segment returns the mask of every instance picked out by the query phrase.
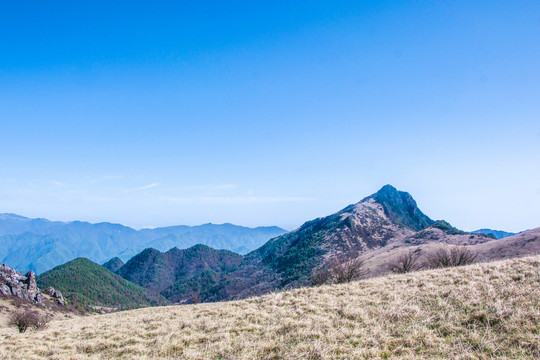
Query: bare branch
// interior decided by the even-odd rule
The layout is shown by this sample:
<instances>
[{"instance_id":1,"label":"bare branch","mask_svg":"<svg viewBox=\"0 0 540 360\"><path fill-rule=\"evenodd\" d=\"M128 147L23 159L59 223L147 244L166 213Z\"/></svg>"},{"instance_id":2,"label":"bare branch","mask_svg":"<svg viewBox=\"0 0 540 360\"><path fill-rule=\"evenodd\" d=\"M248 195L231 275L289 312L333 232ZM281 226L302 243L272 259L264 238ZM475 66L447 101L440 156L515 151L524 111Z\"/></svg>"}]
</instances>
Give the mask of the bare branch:
<instances>
[{"instance_id":1,"label":"bare branch","mask_svg":"<svg viewBox=\"0 0 540 360\"><path fill-rule=\"evenodd\" d=\"M474 263L478 255L478 254L467 248L463 246L459 247L453 247L449 250L448 248L440 248L434 251L427 256L427 267L432 268L439 268L461 266L470 264Z\"/></svg>"},{"instance_id":2,"label":"bare branch","mask_svg":"<svg viewBox=\"0 0 540 360\"><path fill-rule=\"evenodd\" d=\"M394 262L389 265L389 270L395 273L406 273L418 270L422 268L422 265L418 264L418 260L421 254L419 251L408 250L408 252L400 255Z\"/></svg>"}]
</instances>

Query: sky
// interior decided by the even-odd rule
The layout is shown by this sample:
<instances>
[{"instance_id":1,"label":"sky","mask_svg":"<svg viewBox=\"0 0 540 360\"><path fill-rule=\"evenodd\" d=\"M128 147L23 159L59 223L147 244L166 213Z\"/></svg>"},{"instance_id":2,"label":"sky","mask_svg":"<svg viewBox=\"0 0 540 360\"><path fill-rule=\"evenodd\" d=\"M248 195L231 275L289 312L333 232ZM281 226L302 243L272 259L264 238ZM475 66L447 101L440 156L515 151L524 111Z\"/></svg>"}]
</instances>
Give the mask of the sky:
<instances>
[{"instance_id":1,"label":"sky","mask_svg":"<svg viewBox=\"0 0 540 360\"><path fill-rule=\"evenodd\" d=\"M465 230L489 228L517 231L540 226L540 21L540 2L534 1L180 1L5 1L0 2L0 211L56 220L112 221L139 228L178 224L231 223L248 226L277 225L290 230L313 218L328 215L371 194L387 183L411 194L425 214Z\"/></svg>"}]
</instances>

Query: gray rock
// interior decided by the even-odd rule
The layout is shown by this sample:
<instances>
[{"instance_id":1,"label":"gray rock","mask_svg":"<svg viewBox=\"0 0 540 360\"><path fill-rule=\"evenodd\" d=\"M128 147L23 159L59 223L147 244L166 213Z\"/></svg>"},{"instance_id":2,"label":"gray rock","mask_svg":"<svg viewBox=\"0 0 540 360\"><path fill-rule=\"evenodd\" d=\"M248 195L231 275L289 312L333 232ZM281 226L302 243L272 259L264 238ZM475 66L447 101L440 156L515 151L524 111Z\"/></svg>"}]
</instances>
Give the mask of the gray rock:
<instances>
[{"instance_id":1,"label":"gray rock","mask_svg":"<svg viewBox=\"0 0 540 360\"><path fill-rule=\"evenodd\" d=\"M28 272L25 276L4 264L0 264L0 294L7 296L12 296L34 303L34 304L44 306L43 297L37 286L35 273L32 271Z\"/></svg>"},{"instance_id":2,"label":"gray rock","mask_svg":"<svg viewBox=\"0 0 540 360\"><path fill-rule=\"evenodd\" d=\"M0 284L0 294L4 296L11 296L12 294L12 293L9 287L5 284Z\"/></svg>"},{"instance_id":3,"label":"gray rock","mask_svg":"<svg viewBox=\"0 0 540 360\"><path fill-rule=\"evenodd\" d=\"M48 287L48 288L44 290L44 293L49 295L56 299L57 303L61 305L66 305L66 302L62 294L59 290L57 290L52 287Z\"/></svg>"},{"instance_id":4,"label":"gray rock","mask_svg":"<svg viewBox=\"0 0 540 360\"><path fill-rule=\"evenodd\" d=\"M34 271L30 271L25 275L26 279L23 283L27 284L27 288L29 292L34 292L34 293L39 291L37 286L35 273Z\"/></svg>"},{"instance_id":5,"label":"gray rock","mask_svg":"<svg viewBox=\"0 0 540 360\"><path fill-rule=\"evenodd\" d=\"M44 298L42 294L38 292L34 297L32 301L37 304L44 306L44 302L43 304Z\"/></svg>"}]
</instances>

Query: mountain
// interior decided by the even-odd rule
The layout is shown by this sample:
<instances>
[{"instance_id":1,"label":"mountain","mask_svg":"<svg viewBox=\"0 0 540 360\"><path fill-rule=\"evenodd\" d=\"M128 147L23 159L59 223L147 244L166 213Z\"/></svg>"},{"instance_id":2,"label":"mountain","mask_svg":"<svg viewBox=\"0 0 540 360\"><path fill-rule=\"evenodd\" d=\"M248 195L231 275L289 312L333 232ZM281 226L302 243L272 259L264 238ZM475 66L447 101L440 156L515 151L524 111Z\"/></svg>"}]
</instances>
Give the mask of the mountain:
<instances>
[{"instance_id":1,"label":"mountain","mask_svg":"<svg viewBox=\"0 0 540 360\"><path fill-rule=\"evenodd\" d=\"M102 265L105 268L112 272L115 272L124 265L124 263L120 258L116 257L113 258Z\"/></svg>"},{"instance_id":2,"label":"mountain","mask_svg":"<svg viewBox=\"0 0 540 360\"><path fill-rule=\"evenodd\" d=\"M78 258L65 264L59 266L42 274L37 277L37 283L40 288L46 288L50 286L61 291L64 296L69 299L75 300L84 304L122 308L129 308L147 306L165 305L169 302L161 296L126 280L103 267L85 258Z\"/></svg>"},{"instance_id":3,"label":"mountain","mask_svg":"<svg viewBox=\"0 0 540 360\"><path fill-rule=\"evenodd\" d=\"M482 260L492 260L505 259L535 254L540 254L540 227L523 232L512 236L475 245L474 250L478 252Z\"/></svg>"},{"instance_id":4,"label":"mountain","mask_svg":"<svg viewBox=\"0 0 540 360\"><path fill-rule=\"evenodd\" d=\"M414 251L420 255L419 261L425 260L425 255L442 246L451 245L467 246L468 249L478 255L478 261L489 261L533 255L540 253L540 228L523 232L513 236L495 240L492 236L481 233L466 233L455 228L445 222L439 221L424 230L411 235L377 250L363 254L362 259L366 261L366 265L372 275L382 275L389 272L388 265L393 262L401 255L409 251Z\"/></svg>"},{"instance_id":5,"label":"mountain","mask_svg":"<svg viewBox=\"0 0 540 360\"><path fill-rule=\"evenodd\" d=\"M507 237L513 236L517 234L518 233L507 232L500 230L484 229L481 229L473 231L470 233L477 234L479 233L489 235L497 239L501 239Z\"/></svg>"},{"instance_id":6,"label":"mountain","mask_svg":"<svg viewBox=\"0 0 540 360\"><path fill-rule=\"evenodd\" d=\"M456 237L466 237L468 242L480 242L490 240L486 235L472 235L461 232L445 222L436 222L424 214L410 194L399 190L387 184L376 193L331 215L306 222L299 229L270 240L260 248L246 255L238 269L227 276L227 281L220 283L221 289L213 290L217 295L209 300L232 299L261 294L278 289L309 285L312 272L333 260L352 259L399 243L403 246L412 246L409 242L417 236L421 237L428 236L430 240L446 242L460 242Z\"/></svg>"},{"instance_id":7,"label":"mountain","mask_svg":"<svg viewBox=\"0 0 540 360\"><path fill-rule=\"evenodd\" d=\"M250 228L229 224L206 224L198 226L178 226L136 230L123 225L108 223L99 223L95 224L77 221L69 222L50 221L45 219L32 219L13 214L0 214L0 261L23 271L34 270L37 274L78 257L85 257L100 264L116 256L124 262L146 248L151 247L163 252L174 247L187 248L197 244L203 244L218 249L225 249L244 254L259 247L269 239L287 232L277 226Z\"/></svg>"},{"instance_id":8,"label":"mountain","mask_svg":"<svg viewBox=\"0 0 540 360\"><path fill-rule=\"evenodd\" d=\"M115 271L122 277L177 303L239 299L296 287L309 285L313 271L327 268L330 264L359 258L365 262L369 274L373 276L389 273L389 265L405 252L412 250L422 255L443 246L464 246L478 254L478 259L487 260L534 254L540 250L537 229L499 240L484 234L472 234L460 230L443 220L434 221L422 212L410 194L387 185L374 194L333 214L309 221L297 229L269 240L262 246L243 256L224 250L216 250L200 244L186 249L173 248L166 252L151 248L145 249ZM121 263L116 260L106 265L112 268Z\"/></svg>"},{"instance_id":9,"label":"mountain","mask_svg":"<svg viewBox=\"0 0 540 360\"><path fill-rule=\"evenodd\" d=\"M310 277L315 269L323 267L330 262L369 256L378 253L380 262L384 260L386 255L396 249L408 248L430 243L471 245L491 241L491 237L481 234L471 234L458 230L445 221L434 221L421 211L410 194L399 190L387 184L376 193L331 215L309 221L296 230L272 239L259 248L238 259L238 265L219 273L220 280L207 283L208 287L198 295L204 301L217 301L227 299L237 299L310 284ZM130 280L150 289L158 291L170 299L174 299L174 288L169 287L166 293L162 288L154 288L155 275L142 282L140 278L127 277L124 271L129 262L117 272ZM143 274L153 272L152 257L156 256L158 262L162 261L157 252L149 250L144 254ZM187 281L194 275L192 266L186 277L183 264L174 268L174 281ZM156 278L165 278L164 273ZM185 298L186 292L179 292ZM129 271L136 272L136 268Z\"/></svg>"},{"instance_id":10,"label":"mountain","mask_svg":"<svg viewBox=\"0 0 540 360\"><path fill-rule=\"evenodd\" d=\"M412 230L417 231L423 230L435 222L421 212L412 196L408 192L399 191L391 185L385 185L376 193L361 202L372 199L383 207L385 215L394 223L404 226Z\"/></svg>"},{"instance_id":11,"label":"mountain","mask_svg":"<svg viewBox=\"0 0 540 360\"><path fill-rule=\"evenodd\" d=\"M194 302L201 298L205 299L212 296L211 289L223 280L223 276L237 268L242 260L242 256L227 250L216 250L204 245L196 245L190 248L182 250L174 248L164 253L154 249L146 249L131 259L127 263L117 270L117 273L126 279L142 286L154 292L159 293L171 301L178 303L182 303L190 301Z\"/></svg>"}]
</instances>

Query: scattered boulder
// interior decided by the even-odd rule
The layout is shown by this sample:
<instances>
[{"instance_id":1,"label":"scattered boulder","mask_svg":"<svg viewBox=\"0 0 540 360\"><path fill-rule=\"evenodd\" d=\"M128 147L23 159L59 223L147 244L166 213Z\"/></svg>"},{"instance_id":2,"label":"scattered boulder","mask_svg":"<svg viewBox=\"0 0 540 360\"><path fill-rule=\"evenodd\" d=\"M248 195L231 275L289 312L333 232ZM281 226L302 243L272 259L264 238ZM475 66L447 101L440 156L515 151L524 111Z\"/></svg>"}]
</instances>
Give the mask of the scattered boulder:
<instances>
[{"instance_id":1,"label":"scattered boulder","mask_svg":"<svg viewBox=\"0 0 540 360\"><path fill-rule=\"evenodd\" d=\"M54 288L49 286L48 288L44 290L44 293L49 295L54 298L57 302L58 304L62 305L66 305L66 302L62 294L59 290L54 289Z\"/></svg>"}]
</instances>

